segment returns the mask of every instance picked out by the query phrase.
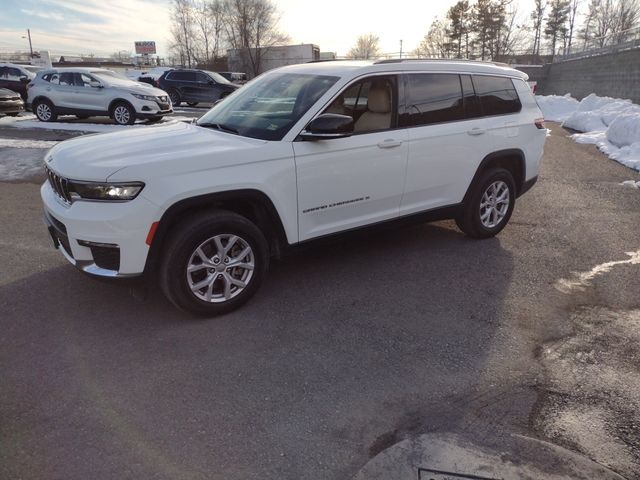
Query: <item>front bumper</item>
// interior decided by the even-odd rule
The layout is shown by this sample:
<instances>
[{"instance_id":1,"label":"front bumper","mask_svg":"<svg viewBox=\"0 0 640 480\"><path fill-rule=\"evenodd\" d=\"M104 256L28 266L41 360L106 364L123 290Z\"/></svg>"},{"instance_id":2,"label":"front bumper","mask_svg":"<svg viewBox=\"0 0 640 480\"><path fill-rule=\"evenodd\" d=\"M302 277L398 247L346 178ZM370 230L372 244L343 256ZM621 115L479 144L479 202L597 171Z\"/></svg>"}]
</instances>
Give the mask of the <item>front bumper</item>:
<instances>
[{"instance_id":1,"label":"front bumper","mask_svg":"<svg viewBox=\"0 0 640 480\"><path fill-rule=\"evenodd\" d=\"M139 196L130 202L113 203L104 202L77 201L69 206L62 203L56 196L48 181L41 186L41 195L44 205L44 219L54 244L68 261L82 271L93 275L105 277L134 277L143 273L149 248L145 242L150 227L158 214L158 208L143 197Z\"/></svg>"},{"instance_id":2,"label":"front bumper","mask_svg":"<svg viewBox=\"0 0 640 480\"><path fill-rule=\"evenodd\" d=\"M159 103L154 101L135 99L133 103L136 113L136 118L141 119L147 119L160 116L168 115L173 113L172 105L168 100L166 104Z\"/></svg>"}]
</instances>

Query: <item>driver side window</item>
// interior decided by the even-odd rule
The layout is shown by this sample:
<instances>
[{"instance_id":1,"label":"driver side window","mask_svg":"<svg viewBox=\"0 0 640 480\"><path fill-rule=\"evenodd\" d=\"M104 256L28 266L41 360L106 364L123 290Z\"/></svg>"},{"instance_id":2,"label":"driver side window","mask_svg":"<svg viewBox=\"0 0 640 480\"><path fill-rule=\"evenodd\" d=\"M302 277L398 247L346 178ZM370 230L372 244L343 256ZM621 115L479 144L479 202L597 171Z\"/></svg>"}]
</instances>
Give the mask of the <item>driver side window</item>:
<instances>
[{"instance_id":1,"label":"driver side window","mask_svg":"<svg viewBox=\"0 0 640 480\"><path fill-rule=\"evenodd\" d=\"M395 127L397 123L396 115L397 107L396 76L375 76L355 83L346 88L323 112L351 116L354 120L354 134L388 130Z\"/></svg>"}]
</instances>

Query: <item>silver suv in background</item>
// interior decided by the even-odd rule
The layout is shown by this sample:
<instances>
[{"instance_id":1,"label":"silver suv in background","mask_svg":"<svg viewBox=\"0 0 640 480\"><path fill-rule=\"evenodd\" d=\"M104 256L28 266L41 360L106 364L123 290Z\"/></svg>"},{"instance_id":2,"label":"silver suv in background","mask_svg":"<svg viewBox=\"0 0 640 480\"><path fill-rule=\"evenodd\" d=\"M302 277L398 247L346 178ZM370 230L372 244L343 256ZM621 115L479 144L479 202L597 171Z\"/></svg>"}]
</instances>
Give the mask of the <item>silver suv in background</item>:
<instances>
[{"instance_id":1,"label":"silver suv in background","mask_svg":"<svg viewBox=\"0 0 640 480\"><path fill-rule=\"evenodd\" d=\"M93 68L59 68L40 71L34 80L29 84L27 105L36 115L39 120L45 122L55 122L59 115L74 115L80 118L87 118L91 116L109 116L119 125L131 125L138 119L146 119L150 121L158 121L165 115L173 112L171 103L166 92L147 84L132 81L109 70Z\"/></svg>"}]
</instances>

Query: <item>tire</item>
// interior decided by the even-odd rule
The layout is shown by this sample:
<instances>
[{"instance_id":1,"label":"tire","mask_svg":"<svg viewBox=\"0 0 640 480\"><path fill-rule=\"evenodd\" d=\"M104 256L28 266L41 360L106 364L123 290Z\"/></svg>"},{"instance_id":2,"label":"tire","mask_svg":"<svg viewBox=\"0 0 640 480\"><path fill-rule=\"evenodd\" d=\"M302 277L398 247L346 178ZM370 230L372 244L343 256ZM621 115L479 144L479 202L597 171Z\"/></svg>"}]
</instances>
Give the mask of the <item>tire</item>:
<instances>
[{"instance_id":1,"label":"tire","mask_svg":"<svg viewBox=\"0 0 640 480\"><path fill-rule=\"evenodd\" d=\"M176 89L172 89L168 91L168 93L169 97L173 106L177 107L181 104L181 100L179 92Z\"/></svg>"},{"instance_id":2,"label":"tire","mask_svg":"<svg viewBox=\"0 0 640 480\"><path fill-rule=\"evenodd\" d=\"M55 122L57 119L57 114L54 105L47 99L38 99L32 104L32 109L39 121L46 122Z\"/></svg>"},{"instance_id":3,"label":"tire","mask_svg":"<svg viewBox=\"0 0 640 480\"><path fill-rule=\"evenodd\" d=\"M238 308L250 299L258 289L268 269L269 259L269 250L267 240L257 226L247 219L235 213L223 210L193 216L177 226L174 233L167 241L160 267L160 287L169 300L180 309L202 316L215 316L227 313ZM228 257L224 251L230 248ZM194 270L188 272L188 266ZM244 288L237 281L244 283ZM232 284L230 279L237 280Z\"/></svg>"},{"instance_id":4,"label":"tire","mask_svg":"<svg viewBox=\"0 0 640 480\"><path fill-rule=\"evenodd\" d=\"M134 108L129 104L125 102L120 102L115 104L112 108L111 113L111 117L117 125L134 125L136 118L136 113Z\"/></svg>"},{"instance_id":5,"label":"tire","mask_svg":"<svg viewBox=\"0 0 640 480\"><path fill-rule=\"evenodd\" d=\"M501 168L494 168L485 172L472 187L468 199L463 206L463 211L456 219L456 224L465 234L473 238L490 238L499 233L508 223L514 208L516 188L513 176L508 170Z\"/></svg>"},{"instance_id":6,"label":"tire","mask_svg":"<svg viewBox=\"0 0 640 480\"><path fill-rule=\"evenodd\" d=\"M163 116L155 116L147 119L147 123L156 123L162 120Z\"/></svg>"},{"instance_id":7,"label":"tire","mask_svg":"<svg viewBox=\"0 0 640 480\"><path fill-rule=\"evenodd\" d=\"M187 105L191 107L195 107L197 106L199 102L187 102Z\"/></svg>"}]
</instances>

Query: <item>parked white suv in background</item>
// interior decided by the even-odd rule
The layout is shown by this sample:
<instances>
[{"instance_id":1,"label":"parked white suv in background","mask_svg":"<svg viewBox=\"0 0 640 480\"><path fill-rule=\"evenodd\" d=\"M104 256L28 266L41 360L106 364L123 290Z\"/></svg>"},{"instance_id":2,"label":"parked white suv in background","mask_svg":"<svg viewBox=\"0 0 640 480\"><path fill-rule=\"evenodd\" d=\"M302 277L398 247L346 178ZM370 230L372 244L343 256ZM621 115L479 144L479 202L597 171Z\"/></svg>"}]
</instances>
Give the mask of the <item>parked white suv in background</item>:
<instances>
[{"instance_id":1,"label":"parked white suv in background","mask_svg":"<svg viewBox=\"0 0 640 480\"><path fill-rule=\"evenodd\" d=\"M196 122L72 139L51 148L45 159L49 179L41 188L49 231L66 258L81 270L98 276L125 277L150 273L157 276L164 292L177 307L208 316L231 311L253 295L265 276L270 258L292 245L349 230L407 217L425 220L453 218L467 235L481 239L495 235L508 223L516 199L535 184L546 134L542 115L522 72L489 63L453 61L315 62L268 71L214 107Z\"/></svg>"},{"instance_id":2,"label":"parked white suv in background","mask_svg":"<svg viewBox=\"0 0 640 480\"><path fill-rule=\"evenodd\" d=\"M135 82L109 70L93 68L58 68L40 71L29 85L27 105L36 115L39 120L45 122L55 122L59 115L74 115L80 118L87 118L91 116L109 116L119 125L131 125L138 119L146 119L150 121L159 121L165 115L173 112L167 92L144 83Z\"/></svg>"}]
</instances>

